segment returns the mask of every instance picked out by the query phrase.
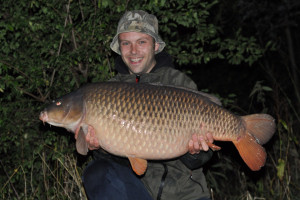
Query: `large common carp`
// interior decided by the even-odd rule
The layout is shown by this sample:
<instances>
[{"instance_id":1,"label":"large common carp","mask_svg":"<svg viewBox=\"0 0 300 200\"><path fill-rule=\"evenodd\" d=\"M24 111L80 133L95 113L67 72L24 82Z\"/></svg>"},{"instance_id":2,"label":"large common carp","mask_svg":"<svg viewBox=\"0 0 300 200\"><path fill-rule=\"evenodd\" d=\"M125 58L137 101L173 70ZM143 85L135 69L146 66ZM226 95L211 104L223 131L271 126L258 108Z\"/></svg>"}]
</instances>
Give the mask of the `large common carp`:
<instances>
[{"instance_id":1,"label":"large common carp","mask_svg":"<svg viewBox=\"0 0 300 200\"><path fill-rule=\"evenodd\" d=\"M256 114L244 116L238 116L223 108L217 99L207 94L182 88L137 83L111 82L105 82L86 85L56 100L42 111L40 115L41 120L55 126L63 127L75 133L77 151L84 155L88 152L85 136L89 131L94 131L101 147L111 153L120 156L128 157L134 171L140 175L144 173L147 167L147 159L154 160L169 159L184 155L188 150L188 143L193 134L205 134L209 131L213 136L214 140L227 141L232 141L238 150L242 158L251 170L259 170L266 162L266 152L262 146L272 137L275 131L275 123L273 118L266 114Z\"/></svg>"}]
</instances>

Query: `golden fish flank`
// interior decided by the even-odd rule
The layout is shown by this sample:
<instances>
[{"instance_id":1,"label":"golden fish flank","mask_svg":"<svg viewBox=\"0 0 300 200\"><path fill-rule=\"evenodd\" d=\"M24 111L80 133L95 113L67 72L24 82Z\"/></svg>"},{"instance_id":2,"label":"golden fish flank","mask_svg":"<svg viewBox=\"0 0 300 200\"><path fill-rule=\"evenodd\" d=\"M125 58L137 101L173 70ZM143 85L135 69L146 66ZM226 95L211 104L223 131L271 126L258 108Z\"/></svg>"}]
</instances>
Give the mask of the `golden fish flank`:
<instances>
[{"instance_id":1,"label":"golden fish flank","mask_svg":"<svg viewBox=\"0 0 300 200\"><path fill-rule=\"evenodd\" d=\"M61 98L62 106L49 105L40 115L41 120L50 124L67 128L77 134L87 134L88 130L94 131L102 148L113 154L128 157L132 165L134 171L138 174L142 174L146 168L147 163L144 159L154 159L154 160L175 158L187 152L188 148L188 143L193 133L201 135L207 132L211 132L215 140L228 141L232 141L237 148L244 161L253 170L258 170L265 164L266 154L264 149L261 145L265 143L271 138L275 131L275 125L274 120L270 115L264 114L255 114L241 117L233 114L220 106L217 99L207 94L186 89L163 86L158 86L143 84L112 82L106 83L96 83L85 86ZM64 116L56 115L56 113L63 113L62 109L70 109L74 119L70 120L68 124L58 123ZM77 140L77 151L85 154L87 146ZM83 128L83 132L79 131L81 126L90 128ZM67 104L72 106L67 108L62 105ZM84 139L84 136L76 138ZM215 147L211 143L210 147Z\"/></svg>"}]
</instances>

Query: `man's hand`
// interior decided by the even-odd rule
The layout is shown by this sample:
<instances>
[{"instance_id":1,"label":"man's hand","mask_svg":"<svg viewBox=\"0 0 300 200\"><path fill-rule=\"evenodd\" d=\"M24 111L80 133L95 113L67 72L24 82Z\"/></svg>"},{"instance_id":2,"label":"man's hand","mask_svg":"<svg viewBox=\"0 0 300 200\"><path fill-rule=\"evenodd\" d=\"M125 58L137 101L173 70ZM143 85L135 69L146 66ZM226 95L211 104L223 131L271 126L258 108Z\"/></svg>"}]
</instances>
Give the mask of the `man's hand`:
<instances>
[{"instance_id":1,"label":"man's hand","mask_svg":"<svg viewBox=\"0 0 300 200\"><path fill-rule=\"evenodd\" d=\"M201 150L206 151L210 150L209 149L208 142L212 144L214 140L213 141L213 137L211 133L206 133L205 135L201 135L197 136L197 134L193 134L192 137L192 138L189 142L189 153L192 154L196 154L200 152Z\"/></svg>"},{"instance_id":2,"label":"man's hand","mask_svg":"<svg viewBox=\"0 0 300 200\"><path fill-rule=\"evenodd\" d=\"M98 140L95 134L95 132L93 128L91 127L88 128L88 134L87 132L86 138L85 138L88 145L89 150L93 150L101 148L100 147L100 145Z\"/></svg>"}]
</instances>

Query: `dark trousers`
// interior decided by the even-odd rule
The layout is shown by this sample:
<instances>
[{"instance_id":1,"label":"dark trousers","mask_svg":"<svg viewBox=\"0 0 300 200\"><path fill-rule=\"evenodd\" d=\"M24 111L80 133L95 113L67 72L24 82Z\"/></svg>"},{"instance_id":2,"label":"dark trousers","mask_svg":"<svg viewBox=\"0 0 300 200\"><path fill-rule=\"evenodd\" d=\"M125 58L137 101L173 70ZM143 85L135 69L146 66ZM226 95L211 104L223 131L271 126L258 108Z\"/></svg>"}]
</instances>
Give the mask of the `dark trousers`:
<instances>
[{"instance_id":1,"label":"dark trousers","mask_svg":"<svg viewBox=\"0 0 300 200\"><path fill-rule=\"evenodd\" d=\"M131 168L124 166L112 161L102 159L100 160L96 160L90 163L86 168L83 174L83 184L87 195L89 200L142 200L152 200L150 195L141 181L133 172Z\"/></svg>"},{"instance_id":2,"label":"dark trousers","mask_svg":"<svg viewBox=\"0 0 300 200\"><path fill-rule=\"evenodd\" d=\"M140 179L134 174L131 168L117 163L113 161L104 159L102 159L93 161L88 165L84 171L82 179L85 190L89 200L152 200L152 198ZM198 200L211 200L208 198L202 198Z\"/></svg>"}]
</instances>

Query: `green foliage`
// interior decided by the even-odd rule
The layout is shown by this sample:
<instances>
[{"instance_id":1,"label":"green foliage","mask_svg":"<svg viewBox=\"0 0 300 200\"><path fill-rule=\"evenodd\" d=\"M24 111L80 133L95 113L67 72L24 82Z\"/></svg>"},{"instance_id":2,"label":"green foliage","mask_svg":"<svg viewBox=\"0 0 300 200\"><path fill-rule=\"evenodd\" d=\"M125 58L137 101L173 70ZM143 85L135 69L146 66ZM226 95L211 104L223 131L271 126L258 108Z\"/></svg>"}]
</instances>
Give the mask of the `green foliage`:
<instances>
[{"instance_id":1,"label":"green foliage","mask_svg":"<svg viewBox=\"0 0 300 200\"><path fill-rule=\"evenodd\" d=\"M266 105L266 93L273 91L271 90L273 89L268 86L262 85L263 81L257 81L254 86L254 87L249 96L251 99L251 103L253 100L254 96L256 96L256 103L261 103L262 105L263 110L262 111L263 113L267 113L268 111ZM251 107L251 104L250 105Z\"/></svg>"},{"instance_id":2,"label":"green foliage","mask_svg":"<svg viewBox=\"0 0 300 200\"><path fill-rule=\"evenodd\" d=\"M243 62L247 63L251 65L262 56L266 48L258 46L255 37L246 37L242 35L241 30L237 30L234 34L227 38L221 38L222 28L211 22L211 10L218 4L218 0L205 2L201 1L169 1L163 3L163 8L156 7L152 12L157 13L157 16L160 21L160 28L162 36L167 44L168 44L166 48L171 55L175 56L175 61L181 65L207 63L215 59L227 60L231 64L240 64Z\"/></svg>"},{"instance_id":3,"label":"green foliage","mask_svg":"<svg viewBox=\"0 0 300 200\"><path fill-rule=\"evenodd\" d=\"M189 65L199 68L203 64L225 63L229 65L255 65L270 49L274 50L275 46L271 41L258 40L255 34L249 34L243 24L236 23L226 24L226 17L220 21L220 16L224 17L227 4L220 1L184 0L180 1L152 0L141 1L137 0L73 0L53 0L49 1L35 0L21 0L17 1L2 1L0 9L0 138L0 199L86 199L80 178L82 169L86 163L79 165L75 151L73 135L63 130L44 126L38 119L39 113L45 103L74 89L87 82L105 81L114 75L114 55L109 47L116 30L118 20L126 10L139 9L145 10L156 15L159 21L159 29L163 40L167 43L166 50L172 55L177 66L192 71ZM207 173L208 181L216 199L233 199L244 195L248 197L252 195L270 197L283 197L288 184L289 166L288 154L289 148L296 149L299 140L291 130L291 118L285 117L279 127L279 140L274 141L274 152L281 152L271 156L272 159L268 165L271 170L258 180L251 180L252 174L245 174L243 169L237 169L242 164L227 158L232 155L216 154L222 158L210 165ZM265 111L272 106L267 105L271 93L277 94L269 84L259 79L250 93L251 102L250 108L260 105L256 112ZM225 107L233 109L239 95L231 92L221 99ZM274 113L278 116L282 116L282 105L277 102ZM236 192L228 191L228 181L237 188ZM284 107L293 105L286 95ZM229 5L238 5L235 1L230 1ZM233 180L232 172L238 178ZM237 14L239 9L232 6ZM297 109L293 109L293 113L298 114ZM287 142L290 146L286 147Z\"/></svg>"}]
</instances>

